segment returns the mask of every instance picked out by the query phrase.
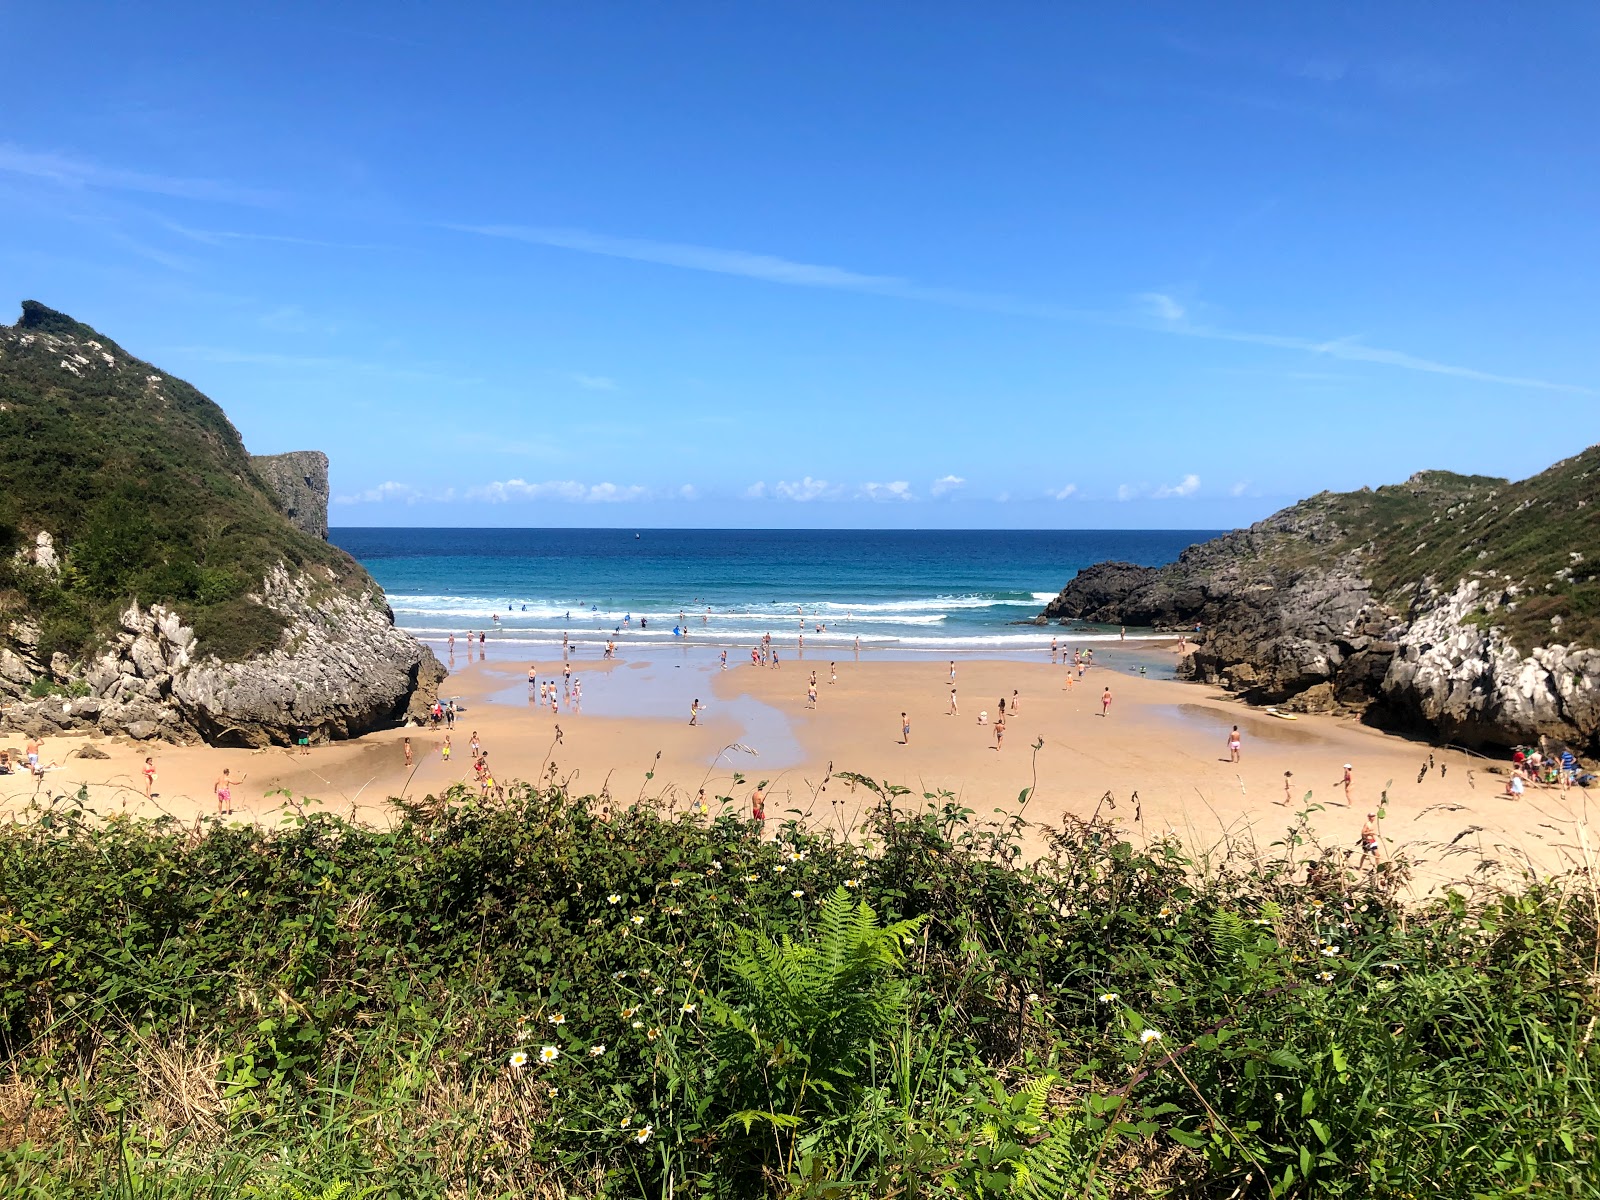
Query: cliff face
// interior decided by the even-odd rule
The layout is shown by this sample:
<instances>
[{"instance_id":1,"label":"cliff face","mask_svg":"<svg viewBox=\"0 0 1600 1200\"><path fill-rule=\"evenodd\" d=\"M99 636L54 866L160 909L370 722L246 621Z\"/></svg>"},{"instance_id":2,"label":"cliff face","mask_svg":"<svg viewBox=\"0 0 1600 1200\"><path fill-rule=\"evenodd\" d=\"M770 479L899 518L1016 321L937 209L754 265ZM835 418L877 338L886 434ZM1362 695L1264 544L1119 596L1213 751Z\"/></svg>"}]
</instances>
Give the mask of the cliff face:
<instances>
[{"instance_id":1,"label":"cliff face","mask_svg":"<svg viewBox=\"0 0 1600 1200\"><path fill-rule=\"evenodd\" d=\"M1101 563L1080 573L1045 610L1045 617L1190 630L1196 649L1181 669L1190 676L1237 691L1248 700L1300 711L1344 709L1377 724L1471 746L1512 746L1546 737L1600 752L1600 650L1600 582L1593 573L1600 544L1600 448L1594 448L1521 483L1428 471L1392 488L1312 497L1253 526L1191 548L1166 568Z\"/></svg>"},{"instance_id":2,"label":"cliff face","mask_svg":"<svg viewBox=\"0 0 1600 1200\"><path fill-rule=\"evenodd\" d=\"M329 463L327 455L320 451L298 451L274 455L252 455L252 462L258 474L277 496L286 515L295 526L309 535L326 540L328 531Z\"/></svg>"},{"instance_id":3,"label":"cliff face","mask_svg":"<svg viewBox=\"0 0 1600 1200\"><path fill-rule=\"evenodd\" d=\"M84 324L29 301L17 326L0 328L0 731L86 730L249 745L351 735L414 715L431 702L444 671L430 651L396 628L380 588L348 555L326 543L326 456L312 452L268 458L264 476L219 407L191 387L138 360Z\"/></svg>"}]
</instances>

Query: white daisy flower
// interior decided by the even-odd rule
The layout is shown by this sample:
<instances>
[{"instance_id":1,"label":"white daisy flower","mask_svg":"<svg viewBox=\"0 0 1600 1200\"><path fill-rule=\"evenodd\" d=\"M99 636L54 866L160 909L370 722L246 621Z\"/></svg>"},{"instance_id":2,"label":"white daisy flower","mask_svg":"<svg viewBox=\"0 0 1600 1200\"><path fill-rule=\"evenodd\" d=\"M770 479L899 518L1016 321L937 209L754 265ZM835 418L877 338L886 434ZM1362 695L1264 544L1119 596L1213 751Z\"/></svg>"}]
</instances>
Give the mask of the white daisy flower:
<instances>
[{"instance_id":1,"label":"white daisy flower","mask_svg":"<svg viewBox=\"0 0 1600 1200\"><path fill-rule=\"evenodd\" d=\"M1150 1028L1146 1028L1140 1035L1140 1043L1147 1045L1162 1040L1162 1034L1157 1030Z\"/></svg>"},{"instance_id":2,"label":"white daisy flower","mask_svg":"<svg viewBox=\"0 0 1600 1200\"><path fill-rule=\"evenodd\" d=\"M529 1060L529 1056L525 1051L518 1050L510 1055L509 1063L512 1068L520 1068L526 1065Z\"/></svg>"},{"instance_id":3,"label":"white daisy flower","mask_svg":"<svg viewBox=\"0 0 1600 1200\"><path fill-rule=\"evenodd\" d=\"M635 1132L634 1137L634 1141L638 1144L642 1144L648 1140L652 1135L653 1129L652 1125L647 1124Z\"/></svg>"},{"instance_id":4,"label":"white daisy flower","mask_svg":"<svg viewBox=\"0 0 1600 1200\"><path fill-rule=\"evenodd\" d=\"M590 1046L588 1053L592 1057L598 1057L604 1054L607 1048L604 1043Z\"/></svg>"},{"instance_id":5,"label":"white daisy flower","mask_svg":"<svg viewBox=\"0 0 1600 1200\"><path fill-rule=\"evenodd\" d=\"M795 898L800 898L804 896L804 891L801 889L793 889L790 895Z\"/></svg>"},{"instance_id":6,"label":"white daisy flower","mask_svg":"<svg viewBox=\"0 0 1600 1200\"><path fill-rule=\"evenodd\" d=\"M631 923L636 926L639 926L643 924L645 918L640 914L636 914L631 917Z\"/></svg>"},{"instance_id":7,"label":"white daisy flower","mask_svg":"<svg viewBox=\"0 0 1600 1200\"><path fill-rule=\"evenodd\" d=\"M542 1048L539 1055L540 1062L544 1064L554 1063L559 1057L560 1053L558 1047L546 1045Z\"/></svg>"},{"instance_id":8,"label":"white daisy flower","mask_svg":"<svg viewBox=\"0 0 1600 1200\"><path fill-rule=\"evenodd\" d=\"M621 896L616 893L610 893L607 898L608 903L614 905L620 902Z\"/></svg>"},{"instance_id":9,"label":"white daisy flower","mask_svg":"<svg viewBox=\"0 0 1600 1200\"><path fill-rule=\"evenodd\" d=\"M558 1012L550 1015L547 1019L548 1023L558 1026L565 1024L566 1019L563 1013Z\"/></svg>"},{"instance_id":10,"label":"white daisy flower","mask_svg":"<svg viewBox=\"0 0 1600 1200\"><path fill-rule=\"evenodd\" d=\"M1105 992L1100 994L1098 998L1101 1003L1110 1004L1120 1000L1120 994L1113 992Z\"/></svg>"}]
</instances>

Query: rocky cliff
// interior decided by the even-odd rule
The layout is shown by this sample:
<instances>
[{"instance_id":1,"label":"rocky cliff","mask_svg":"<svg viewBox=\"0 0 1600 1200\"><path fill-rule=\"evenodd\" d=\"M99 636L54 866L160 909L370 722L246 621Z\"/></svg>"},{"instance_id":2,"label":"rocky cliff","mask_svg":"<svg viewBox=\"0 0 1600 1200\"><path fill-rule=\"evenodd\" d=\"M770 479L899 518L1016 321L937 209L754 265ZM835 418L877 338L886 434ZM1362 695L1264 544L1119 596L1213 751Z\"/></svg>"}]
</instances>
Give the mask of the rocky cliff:
<instances>
[{"instance_id":1,"label":"rocky cliff","mask_svg":"<svg viewBox=\"0 0 1600 1200\"><path fill-rule=\"evenodd\" d=\"M1470 746L1512 746L1547 737L1600 753L1600 580L1594 573L1600 538L1600 448L1593 448L1522 482L1425 471L1396 486L1312 497L1245 529L1193 547L1162 569L1107 562L1082 571L1043 612L1046 618L1190 629L1197 649L1181 668L1191 677L1235 690L1248 700L1300 711L1343 709L1380 725Z\"/></svg>"},{"instance_id":2,"label":"rocky cliff","mask_svg":"<svg viewBox=\"0 0 1600 1200\"><path fill-rule=\"evenodd\" d=\"M351 558L325 541L326 458L314 453L275 457L265 479L220 408L190 386L141 361L83 323L29 301L16 327L0 327L0 731L89 731L254 745L349 736L417 714L430 703L445 672L430 651L396 628L380 588Z\"/></svg>"},{"instance_id":3,"label":"rocky cliff","mask_svg":"<svg viewBox=\"0 0 1600 1200\"><path fill-rule=\"evenodd\" d=\"M319 451L297 451L280 454L252 456L252 464L263 480L276 495L283 510L293 524L305 533L326 540L328 532L329 462L327 455Z\"/></svg>"}]
</instances>

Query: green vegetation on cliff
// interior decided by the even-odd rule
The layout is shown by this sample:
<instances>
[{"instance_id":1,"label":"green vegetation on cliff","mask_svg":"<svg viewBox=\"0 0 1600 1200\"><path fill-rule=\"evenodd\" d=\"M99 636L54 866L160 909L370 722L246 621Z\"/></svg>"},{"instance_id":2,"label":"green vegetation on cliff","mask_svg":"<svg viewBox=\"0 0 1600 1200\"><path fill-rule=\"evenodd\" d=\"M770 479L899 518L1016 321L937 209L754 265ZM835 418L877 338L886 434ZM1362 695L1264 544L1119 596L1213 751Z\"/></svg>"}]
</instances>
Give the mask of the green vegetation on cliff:
<instances>
[{"instance_id":1,"label":"green vegetation on cliff","mask_svg":"<svg viewBox=\"0 0 1600 1200\"><path fill-rule=\"evenodd\" d=\"M348 555L294 528L253 468L239 436L222 409L191 386L133 357L92 328L29 300L17 325L0 328L0 628L21 616L38 622L43 661L56 651L82 656L115 629L117 614L131 602L169 604L195 625L202 653L239 659L274 645L284 625L277 614L250 599L273 564L328 568L342 584L364 578ZM42 531L52 534L63 563L58 573L16 561L12 551Z\"/></svg>"},{"instance_id":2,"label":"green vegetation on cliff","mask_svg":"<svg viewBox=\"0 0 1600 1200\"><path fill-rule=\"evenodd\" d=\"M947 795L908 798L858 777L840 777L878 816L864 844L786 824L772 841L731 815L709 821L640 803L599 820L598 805L562 790L515 787L504 805L455 796L405 807L385 830L313 814L275 830L97 818L65 798L0 829L0 1194L21 1197L297 1197L341 1189L362 1197L971 1197L1425 1197L1595 1196L1600 1145L1594 884L1528 883L1512 894L1475 886L1406 912L1392 900L1400 876L1350 871L1342 853L1309 845L1302 819L1270 850L1195 863L1171 840L1135 845L1096 819L1038 832L1048 853L1021 866L1018 822L981 827Z\"/></svg>"},{"instance_id":3,"label":"green vegetation on cliff","mask_svg":"<svg viewBox=\"0 0 1600 1200\"><path fill-rule=\"evenodd\" d=\"M1524 651L1551 642L1600 646L1600 447L1592 447L1522 482L1436 471L1420 472L1405 483L1346 493L1322 492L1274 516L1264 539L1253 539L1254 556L1261 564L1294 568L1321 565L1355 551L1377 594L1403 613L1426 582L1448 592L1463 578L1482 578L1485 593L1496 596L1509 584L1518 589L1514 607L1498 606L1477 620L1503 628L1513 644Z\"/></svg>"}]
</instances>

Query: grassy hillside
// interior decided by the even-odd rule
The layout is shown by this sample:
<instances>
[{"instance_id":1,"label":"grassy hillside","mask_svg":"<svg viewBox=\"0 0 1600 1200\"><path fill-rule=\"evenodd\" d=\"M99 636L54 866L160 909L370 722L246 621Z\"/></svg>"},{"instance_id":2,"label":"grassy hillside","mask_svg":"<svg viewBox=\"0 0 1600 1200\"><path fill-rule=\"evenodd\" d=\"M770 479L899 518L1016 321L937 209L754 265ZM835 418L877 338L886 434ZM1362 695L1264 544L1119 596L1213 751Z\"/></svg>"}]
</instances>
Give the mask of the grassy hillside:
<instances>
[{"instance_id":1,"label":"grassy hillside","mask_svg":"<svg viewBox=\"0 0 1600 1200\"><path fill-rule=\"evenodd\" d=\"M274 830L96 818L65 798L0 832L0 1195L300 1198L348 1185L350 1197L827 1197L1384 1197L1594 1196L1600 1142L1594 885L1526 884L1514 895L1477 887L1405 913L1394 902L1404 864L1374 876L1307 842L1303 818L1271 849L1195 863L1172 841L1133 845L1111 823L1075 820L1049 835L1050 853L1020 868L1015 826L979 826L947 795L913 799L857 778L880 816L864 845L786 825L772 841L734 816L706 821L643 804L597 819L597 801L520 786L505 805L460 795L406 809L383 830L312 815Z\"/></svg>"},{"instance_id":2,"label":"grassy hillside","mask_svg":"<svg viewBox=\"0 0 1600 1200\"><path fill-rule=\"evenodd\" d=\"M1450 591L1458 580L1476 575L1499 586L1485 589L1497 594L1509 582L1523 593L1512 607L1497 607L1482 618L1502 628L1521 650L1552 642L1600 645L1600 447L1593 447L1522 482L1428 470L1403 483L1348 493L1321 493L1280 512L1259 525L1192 552L1198 566L1217 558L1238 558L1247 566L1295 571L1322 565L1351 552L1357 553L1379 596L1403 613L1428 584ZM1551 618L1561 618L1558 632Z\"/></svg>"},{"instance_id":3,"label":"grassy hillside","mask_svg":"<svg viewBox=\"0 0 1600 1200\"><path fill-rule=\"evenodd\" d=\"M239 435L218 406L189 385L132 356L88 326L29 300L17 325L0 329L0 620L28 614L41 624L43 653L82 654L113 628L117 612L133 599L171 604L196 626L202 649L225 659L241 658L274 644L282 628L279 617L246 598L273 563L326 566L347 583L364 576L344 553L293 528L252 467ZM59 577L15 564L9 551L41 530L51 532L66 557Z\"/></svg>"}]
</instances>

